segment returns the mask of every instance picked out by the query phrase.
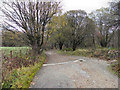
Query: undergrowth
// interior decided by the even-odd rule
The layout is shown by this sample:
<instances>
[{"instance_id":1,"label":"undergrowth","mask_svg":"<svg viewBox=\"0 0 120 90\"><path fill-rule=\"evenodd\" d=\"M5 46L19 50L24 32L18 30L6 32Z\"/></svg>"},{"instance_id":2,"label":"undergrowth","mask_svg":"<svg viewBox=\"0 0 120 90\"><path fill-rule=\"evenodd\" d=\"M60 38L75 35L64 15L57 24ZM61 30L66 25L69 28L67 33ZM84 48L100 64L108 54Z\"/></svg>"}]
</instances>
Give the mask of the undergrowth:
<instances>
[{"instance_id":1,"label":"undergrowth","mask_svg":"<svg viewBox=\"0 0 120 90\"><path fill-rule=\"evenodd\" d=\"M2 88L28 88L33 78L33 77L37 71L38 71L44 62L46 58L46 56L44 52L40 55L33 56L33 53L31 53L31 49L29 48L16 48L12 50L12 48L8 48L8 47L6 48L2 48L2 52L3 56L2 54L3 59L2 64Z\"/></svg>"}]
</instances>

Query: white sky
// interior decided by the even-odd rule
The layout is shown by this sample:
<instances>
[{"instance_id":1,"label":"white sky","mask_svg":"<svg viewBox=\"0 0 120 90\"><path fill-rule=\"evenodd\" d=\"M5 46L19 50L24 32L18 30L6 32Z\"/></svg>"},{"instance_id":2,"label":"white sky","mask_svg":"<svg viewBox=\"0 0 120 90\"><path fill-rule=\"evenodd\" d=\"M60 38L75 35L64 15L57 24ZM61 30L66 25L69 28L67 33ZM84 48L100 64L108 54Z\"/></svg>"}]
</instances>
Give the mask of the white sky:
<instances>
[{"instance_id":1,"label":"white sky","mask_svg":"<svg viewBox=\"0 0 120 90\"><path fill-rule=\"evenodd\" d=\"M64 11L73 10L78 10L79 9L84 10L88 13L89 13L94 10L98 9L102 7L108 7L109 6L108 2L112 1L110 0L62 0L63 9Z\"/></svg>"},{"instance_id":2,"label":"white sky","mask_svg":"<svg viewBox=\"0 0 120 90\"><path fill-rule=\"evenodd\" d=\"M94 10L98 9L102 7L106 7L109 6L108 2L113 1L115 0L61 0L60 1L62 1L63 11L65 12L69 10L80 10L78 9L84 10L88 13L92 12ZM2 4L1 5L2 1L3 1L5 0L1 0L0 3L0 8ZM1 18L1 13L0 11L0 17ZM0 22L1 22L2 19L1 19L0 19ZM13 1L15 0L10 0ZM41 0L43 1L45 0ZM59 0L56 0L58 1L59 1Z\"/></svg>"}]
</instances>

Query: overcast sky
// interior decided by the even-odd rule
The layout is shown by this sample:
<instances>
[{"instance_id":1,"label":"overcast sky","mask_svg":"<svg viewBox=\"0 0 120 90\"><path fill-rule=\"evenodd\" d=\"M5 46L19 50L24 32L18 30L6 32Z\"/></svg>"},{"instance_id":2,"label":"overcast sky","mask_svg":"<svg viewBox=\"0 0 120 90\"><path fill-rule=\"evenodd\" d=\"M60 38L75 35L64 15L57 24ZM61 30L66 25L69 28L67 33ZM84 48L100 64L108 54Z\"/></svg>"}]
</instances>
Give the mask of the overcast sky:
<instances>
[{"instance_id":1,"label":"overcast sky","mask_svg":"<svg viewBox=\"0 0 120 90\"><path fill-rule=\"evenodd\" d=\"M64 12L70 10L78 10L79 9L84 10L89 13L94 10L98 9L102 7L108 7L109 6L108 2L113 1L115 0L60 0L61 1L62 1L63 10ZM6 1L4 0L0 0L0 7L2 2L2 1ZM15 1L13 0L7 0L10 1ZM45 0L39 0L42 1L47 1ZM21 0L23 1L25 0ZM58 1L60 1L58 0L56 0Z\"/></svg>"},{"instance_id":2,"label":"overcast sky","mask_svg":"<svg viewBox=\"0 0 120 90\"><path fill-rule=\"evenodd\" d=\"M79 9L84 10L89 13L94 10L98 9L102 7L108 7L109 6L108 2L112 1L110 0L62 0L63 7L64 11L73 10L78 10Z\"/></svg>"},{"instance_id":3,"label":"overcast sky","mask_svg":"<svg viewBox=\"0 0 120 90\"><path fill-rule=\"evenodd\" d=\"M92 12L94 10L98 9L102 7L107 7L110 5L107 3L113 0L59 0L62 1L63 11L65 12L69 10L80 10L78 9L84 10L88 13ZM1 0L0 3L0 8L1 6L2 1L3 1L5 0ZM15 1L13 0L7 0L10 1ZM1 18L1 13L0 11L0 17ZM0 22L1 22L2 19L1 19L0 19ZM46 0L41 0L44 1Z\"/></svg>"}]
</instances>

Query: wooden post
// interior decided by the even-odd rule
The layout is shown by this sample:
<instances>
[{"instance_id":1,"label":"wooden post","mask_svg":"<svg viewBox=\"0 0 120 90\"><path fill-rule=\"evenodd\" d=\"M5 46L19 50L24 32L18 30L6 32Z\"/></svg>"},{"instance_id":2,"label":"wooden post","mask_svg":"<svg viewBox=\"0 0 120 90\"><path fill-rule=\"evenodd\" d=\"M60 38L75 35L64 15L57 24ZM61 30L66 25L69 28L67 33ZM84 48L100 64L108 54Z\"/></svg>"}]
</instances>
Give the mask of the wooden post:
<instances>
[{"instance_id":1,"label":"wooden post","mask_svg":"<svg viewBox=\"0 0 120 90\"><path fill-rule=\"evenodd\" d=\"M10 51L10 57L12 60L12 51Z\"/></svg>"},{"instance_id":2,"label":"wooden post","mask_svg":"<svg viewBox=\"0 0 120 90\"><path fill-rule=\"evenodd\" d=\"M20 56L22 56L22 51L20 49Z\"/></svg>"}]
</instances>

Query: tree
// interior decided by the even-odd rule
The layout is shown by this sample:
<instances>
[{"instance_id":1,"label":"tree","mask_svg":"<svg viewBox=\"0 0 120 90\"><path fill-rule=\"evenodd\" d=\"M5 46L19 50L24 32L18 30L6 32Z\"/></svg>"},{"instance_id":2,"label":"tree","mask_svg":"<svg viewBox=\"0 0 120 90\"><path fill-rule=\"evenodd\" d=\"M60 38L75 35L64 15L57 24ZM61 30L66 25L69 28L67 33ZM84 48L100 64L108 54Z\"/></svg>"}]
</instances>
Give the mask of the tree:
<instances>
[{"instance_id":1,"label":"tree","mask_svg":"<svg viewBox=\"0 0 120 90\"><path fill-rule=\"evenodd\" d=\"M114 26L119 27L120 25L120 12L119 14L120 10L120 1L118 0L117 0L113 2L110 2L110 6L112 11L113 11L112 15L116 16L117 18L113 20L114 23L113 24Z\"/></svg>"},{"instance_id":2,"label":"tree","mask_svg":"<svg viewBox=\"0 0 120 90\"><path fill-rule=\"evenodd\" d=\"M50 40L51 42L51 40L55 42L53 42L55 45L58 44L60 51L63 47L63 45L66 39L65 35L64 37L65 30L64 30L66 25L65 16L66 15L63 15L59 14L58 16L54 16L53 18L53 22L51 24L52 29L51 27L52 31L52 34L49 36L51 37ZM51 31L51 30L50 29L50 31ZM49 31L49 33L50 33L50 32Z\"/></svg>"},{"instance_id":3,"label":"tree","mask_svg":"<svg viewBox=\"0 0 120 90\"><path fill-rule=\"evenodd\" d=\"M91 19L87 17L85 23L86 21L87 26L86 24L86 31L85 29L86 33L85 31L86 35L83 42L84 47L91 47L95 48L96 47L95 43L96 45L95 40L96 40L95 37L95 31L96 27L95 22Z\"/></svg>"},{"instance_id":4,"label":"tree","mask_svg":"<svg viewBox=\"0 0 120 90\"><path fill-rule=\"evenodd\" d=\"M27 46L27 45L26 41L25 43L26 39L24 35L24 33L20 32L16 31L18 32L14 31L16 32L13 32L2 30L2 46L12 47L16 47Z\"/></svg>"},{"instance_id":5,"label":"tree","mask_svg":"<svg viewBox=\"0 0 120 90\"><path fill-rule=\"evenodd\" d=\"M53 15L54 15L58 12L59 8L59 4L61 3L57 2L32 2L29 0L26 2L17 2L19 1L9 3L5 2L4 3L5 7L1 9L4 14L6 18L5 23L7 25L2 26L6 29L11 31L15 30L22 31L26 36L28 40L28 44L32 47L33 52L36 54L40 53L40 51L44 41L44 34L47 23L52 19Z\"/></svg>"},{"instance_id":6,"label":"tree","mask_svg":"<svg viewBox=\"0 0 120 90\"><path fill-rule=\"evenodd\" d=\"M120 49L120 41L119 43L120 37L120 1L119 0L115 2L111 2L111 8L114 12L112 15L116 16L117 18L113 20L114 24L113 25L116 29L117 30L118 42L118 46ZM119 54L119 56L120 56L120 55Z\"/></svg>"},{"instance_id":7,"label":"tree","mask_svg":"<svg viewBox=\"0 0 120 90\"><path fill-rule=\"evenodd\" d=\"M103 47L107 47L111 40L114 34L114 31L112 27L111 28L112 23L111 23L113 19L115 19L114 15L113 17L111 13L113 12L112 11L111 12L109 8L100 8L102 9L98 9L90 14L90 18L91 16L92 18L96 23L97 27L97 34L98 40L101 46Z\"/></svg>"},{"instance_id":8,"label":"tree","mask_svg":"<svg viewBox=\"0 0 120 90\"><path fill-rule=\"evenodd\" d=\"M67 27L69 27L69 31L68 29L67 33L70 37L69 36L70 43L71 41L73 51L75 51L78 45L80 45L84 39L86 35L86 30L88 30L88 26L89 24L87 22L87 13L85 11L79 10L71 10L73 11L69 11L66 13L67 21Z\"/></svg>"},{"instance_id":9,"label":"tree","mask_svg":"<svg viewBox=\"0 0 120 90\"><path fill-rule=\"evenodd\" d=\"M111 8L114 12L112 15L116 16L117 18L113 20L114 24L112 25L116 28L117 32L117 40L118 38L117 42L118 46L117 44L118 50L118 67L120 67L120 60L119 62L120 56L120 1L118 0L119 1L114 2L116 1L112 2L111 3ZM119 72L118 74L120 75Z\"/></svg>"}]
</instances>

